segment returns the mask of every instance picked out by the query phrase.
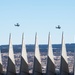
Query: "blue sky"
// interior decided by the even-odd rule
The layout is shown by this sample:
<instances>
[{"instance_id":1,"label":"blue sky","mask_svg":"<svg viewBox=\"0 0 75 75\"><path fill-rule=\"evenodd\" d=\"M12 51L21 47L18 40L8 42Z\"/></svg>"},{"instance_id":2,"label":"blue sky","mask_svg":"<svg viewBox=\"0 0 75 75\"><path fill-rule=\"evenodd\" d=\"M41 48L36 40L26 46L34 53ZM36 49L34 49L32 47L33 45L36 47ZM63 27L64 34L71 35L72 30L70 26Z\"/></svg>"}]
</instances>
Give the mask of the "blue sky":
<instances>
[{"instance_id":1,"label":"blue sky","mask_svg":"<svg viewBox=\"0 0 75 75\"><path fill-rule=\"evenodd\" d=\"M22 38L22 34L24 31L25 39L26 44L34 44L35 42L35 35L36 31L38 35L38 40L39 44L47 44L48 42L48 34L50 31L51 35L52 43L57 43L57 44L61 43L61 39L62 31L64 31L65 44L66 43L72 43L74 42L75 30L75 0L1 0L0 3L0 44L8 44L9 42L9 33L13 34L12 35L12 43L15 44L21 44ZM55 29L55 25L56 27L57 25L61 25L62 28L59 30ZM13 25L17 23L17 22L21 25L19 28L18 28Z\"/></svg>"}]
</instances>

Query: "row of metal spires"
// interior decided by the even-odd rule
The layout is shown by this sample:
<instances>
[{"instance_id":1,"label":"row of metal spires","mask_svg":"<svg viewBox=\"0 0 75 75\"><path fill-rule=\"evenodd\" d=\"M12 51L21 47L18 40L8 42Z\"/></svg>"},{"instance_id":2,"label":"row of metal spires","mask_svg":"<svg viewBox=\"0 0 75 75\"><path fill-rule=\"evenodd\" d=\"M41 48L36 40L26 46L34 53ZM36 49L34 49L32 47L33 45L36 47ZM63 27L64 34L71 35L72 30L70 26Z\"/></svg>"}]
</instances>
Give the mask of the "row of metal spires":
<instances>
[{"instance_id":1,"label":"row of metal spires","mask_svg":"<svg viewBox=\"0 0 75 75\"><path fill-rule=\"evenodd\" d=\"M50 33L49 32L48 39L48 51L47 60L46 71L45 75L55 75L55 65L53 55L53 53L51 41ZM42 75L42 71L41 62L40 53L38 43L37 37L37 33L36 32L35 39L35 53L34 58L33 71L32 75ZM28 62L26 48L24 40L24 32L22 35L22 47L21 60L20 71L19 75L31 75L29 73L28 66ZM62 48L61 55L60 70L60 75L69 75L69 70L68 66L67 55L66 48L64 40L63 33L62 34ZM6 75L16 75L15 63L14 56L13 48L12 44L11 35L10 33L9 40L9 49L8 62ZM0 75L4 74L3 73L2 65L1 52L0 53Z\"/></svg>"}]
</instances>

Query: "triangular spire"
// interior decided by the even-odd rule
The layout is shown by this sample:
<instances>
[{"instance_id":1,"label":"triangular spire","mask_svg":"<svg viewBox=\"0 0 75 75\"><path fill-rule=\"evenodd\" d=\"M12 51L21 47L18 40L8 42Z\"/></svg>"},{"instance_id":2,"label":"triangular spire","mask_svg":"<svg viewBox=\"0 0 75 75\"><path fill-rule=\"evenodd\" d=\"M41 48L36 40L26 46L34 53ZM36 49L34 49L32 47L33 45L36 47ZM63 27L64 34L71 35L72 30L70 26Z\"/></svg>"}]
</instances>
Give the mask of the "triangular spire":
<instances>
[{"instance_id":1,"label":"triangular spire","mask_svg":"<svg viewBox=\"0 0 75 75\"><path fill-rule=\"evenodd\" d=\"M12 60L12 61L15 65L14 55L12 43L11 36L11 35L10 33L9 40L9 56Z\"/></svg>"},{"instance_id":2,"label":"triangular spire","mask_svg":"<svg viewBox=\"0 0 75 75\"><path fill-rule=\"evenodd\" d=\"M68 63L67 59L67 55L65 43L63 33L62 31L62 53L61 54L67 63Z\"/></svg>"},{"instance_id":3,"label":"triangular spire","mask_svg":"<svg viewBox=\"0 0 75 75\"><path fill-rule=\"evenodd\" d=\"M51 41L51 37L49 32L48 39L48 51L47 62L46 75L55 75L55 66L54 62L53 53Z\"/></svg>"},{"instance_id":4,"label":"triangular spire","mask_svg":"<svg viewBox=\"0 0 75 75\"><path fill-rule=\"evenodd\" d=\"M11 39L11 35L10 33L9 40L9 51L8 60L7 71L7 75L15 75L16 74L15 65L14 55L12 43Z\"/></svg>"},{"instance_id":5,"label":"triangular spire","mask_svg":"<svg viewBox=\"0 0 75 75\"><path fill-rule=\"evenodd\" d=\"M36 32L35 39L35 56L38 60L41 64L40 53L38 43L37 34Z\"/></svg>"},{"instance_id":6,"label":"triangular spire","mask_svg":"<svg viewBox=\"0 0 75 75\"><path fill-rule=\"evenodd\" d=\"M42 74L41 61L39 48L37 38L37 34L36 32L35 39L35 49L34 62L33 71L33 75L41 75Z\"/></svg>"},{"instance_id":7,"label":"triangular spire","mask_svg":"<svg viewBox=\"0 0 75 75\"><path fill-rule=\"evenodd\" d=\"M60 75L68 75L69 73L68 63L67 59L67 55L66 48L64 40L63 33L62 34L62 48L61 57L60 70Z\"/></svg>"},{"instance_id":8,"label":"triangular spire","mask_svg":"<svg viewBox=\"0 0 75 75\"><path fill-rule=\"evenodd\" d=\"M1 49L0 51L0 75L2 75L3 71L2 66L2 62L1 53Z\"/></svg>"},{"instance_id":9,"label":"triangular spire","mask_svg":"<svg viewBox=\"0 0 75 75\"><path fill-rule=\"evenodd\" d=\"M51 36L49 31L48 40L48 55L52 62L54 63L53 53L51 41Z\"/></svg>"},{"instance_id":10,"label":"triangular spire","mask_svg":"<svg viewBox=\"0 0 75 75\"><path fill-rule=\"evenodd\" d=\"M29 71L28 70L28 64L27 55L26 48L24 40L24 32L22 35L22 49L21 62L20 71L20 75L28 75Z\"/></svg>"}]
</instances>

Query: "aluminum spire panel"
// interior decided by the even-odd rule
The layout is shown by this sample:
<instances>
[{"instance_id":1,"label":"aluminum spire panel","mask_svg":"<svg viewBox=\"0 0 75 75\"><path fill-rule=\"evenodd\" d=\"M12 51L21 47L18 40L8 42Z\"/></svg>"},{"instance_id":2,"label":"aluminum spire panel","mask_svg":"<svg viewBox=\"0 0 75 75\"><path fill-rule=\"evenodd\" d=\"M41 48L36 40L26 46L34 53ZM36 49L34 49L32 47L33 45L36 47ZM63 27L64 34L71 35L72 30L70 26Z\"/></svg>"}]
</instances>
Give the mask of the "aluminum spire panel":
<instances>
[{"instance_id":1,"label":"aluminum spire panel","mask_svg":"<svg viewBox=\"0 0 75 75\"><path fill-rule=\"evenodd\" d=\"M20 75L28 75L29 74L28 65L27 55L26 48L24 40L24 32L22 35L22 49L21 62L20 71Z\"/></svg>"},{"instance_id":2,"label":"aluminum spire panel","mask_svg":"<svg viewBox=\"0 0 75 75\"><path fill-rule=\"evenodd\" d=\"M42 75L42 73L41 62L40 53L38 43L37 38L37 34L36 32L35 39L35 49L34 62L33 71L33 75Z\"/></svg>"},{"instance_id":3,"label":"aluminum spire panel","mask_svg":"<svg viewBox=\"0 0 75 75\"><path fill-rule=\"evenodd\" d=\"M62 48L61 57L60 70L60 75L68 75L69 73L68 63L67 59L67 55L66 48L64 40L63 33L62 34Z\"/></svg>"},{"instance_id":4,"label":"aluminum spire panel","mask_svg":"<svg viewBox=\"0 0 75 75\"><path fill-rule=\"evenodd\" d=\"M15 65L14 55L12 43L11 39L11 35L10 33L9 40L9 51L8 60L7 71L7 75L15 75L16 74Z\"/></svg>"},{"instance_id":5,"label":"aluminum spire panel","mask_svg":"<svg viewBox=\"0 0 75 75\"><path fill-rule=\"evenodd\" d=\"M54 62L53 53L51 41L50 33L49 32L48 41L48 49L47 62L46 75L55 75L55 66Z\"/></svg>"},{"instance_id":6,"label":"aluminum spire panel","mask_svg":"<svg viewBox=\"0 0 75 75\"><path fill-rule=\"evenodd\" d=\"M0 75L2 75L3 71L2 66L2 62L1 53L1 49L0 51Z\"/></svg>"}]
</instances>

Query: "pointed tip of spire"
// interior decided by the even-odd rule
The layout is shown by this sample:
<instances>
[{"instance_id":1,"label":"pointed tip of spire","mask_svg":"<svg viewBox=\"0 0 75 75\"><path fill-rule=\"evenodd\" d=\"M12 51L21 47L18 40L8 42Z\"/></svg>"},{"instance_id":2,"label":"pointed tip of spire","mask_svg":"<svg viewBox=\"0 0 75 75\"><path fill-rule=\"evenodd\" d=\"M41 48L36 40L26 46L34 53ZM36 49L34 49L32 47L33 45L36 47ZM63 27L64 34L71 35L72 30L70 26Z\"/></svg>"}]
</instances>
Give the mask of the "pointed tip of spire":
<instances>
[{"instance_id":1,"label":"pointed tip of spire","mask_svg":"<svg viewBox=\"0 0 75 75\"><path fill-rule=\"evenodd\" d=\"M35 34L36 38L37 36L37 31Z\"/></svg>"},{"instance_id":2,"label":"pointed tip of spire","mask_svg":"<svg viewBox=\"0 0 75 75\"><path fill-rule=\"evenodd\" d=\"M50 31L49 34L50 36Z\"/></svg>"},{"instance_id":3,"label":"pointed tip of spire","mask_svg":"<svg viewBox=\"0 0 75 75\"><path fill-rule=\"evenodd\" d=\"M11 32L9 35L9 44L11 40Z\"/></svg>"},{"instance_id":4,"label":"pointed tip of spire","mask_svg":"<svg viewBox=\"0 0 75 75\"><path fill-rule=\"evenodd\" d=\"M49 35L50 37L50 33L49 31Z\"/></svg>"},{"instance_id":5,"label":"pointed tip of spire","mask_svg":"<svg viewBox=\"0 0 75 75\"><path fill-rule=\"evenodd\" d=\"M24 37L24 32L22 34Z\"/></svg>"},{"instance_id":6,"label":"pointed tip of spire","mask_svg":"<svg viewBox=\"0 0 75 75\"><path fill-rule=\"evenodd\" d=\"M8 34L11 36L11 33Z\"/></svg>"},{"instance_id":7,"label":"pointed tip of spire","mask_svg":"<svg viewBox=\"0 0 75 75\"><path fill-rule=\"evenodd\" d=\"M52 37L51 36L49 31L49 33L48 38Z\"/></svg>"},{"instance_id":8,"label":"pointed tip of spire","mask_svg":"<svg viewBox=\"0 0 75 75\"><path fill-rule=\"evenodd\" d=\"M48 37L48 41L50 41L51 37L51 35L49 31Z\"/></svg>"},{"instance_id":9,"label":"pointed tip of spire","mask_svg":"<svg viewBox=\"0 0 75 75\"><path fill-rule=\"evenodd\" d=\"M35 42L37 39L37 31L35 34Z\"/></svg>"},{"instance_id":10,"label":"pointed tip of spire","mask_svg":"<svg viewBox=\"0 0 75 75\"><path fill-rule=\"evenodd\" d=\"M11 32L9 35L9 38L11 38Z\"/></svg>"},{"instance_id":11,"label":"pointed tip of spire","mask_svg":"<svg viewBox=\"0 0 75 75\"><path fill-rule=\"evenodd\" d=\"M22 34L22 39L24 39L24 31Z\"/></svg>"},{"instance_id":12,"label":"pointed tip of spire","mask_svg":"<svg viewBox=\"0 0 75 75\"><path fill-rule=\"evenodd\" d=\"M62 42L64 38L64 32L62 32Z\"/></svg>"},{"instance_id":13,"label":"pointed tip of spire","mask_svg":"<svg viewBox=\"0 0 75 75\"><path fill-rule=\"evenodd\" d=\"M62 38L64 34L64 33L63 31L62 34Z\"/></svg>"}]
</instances>

